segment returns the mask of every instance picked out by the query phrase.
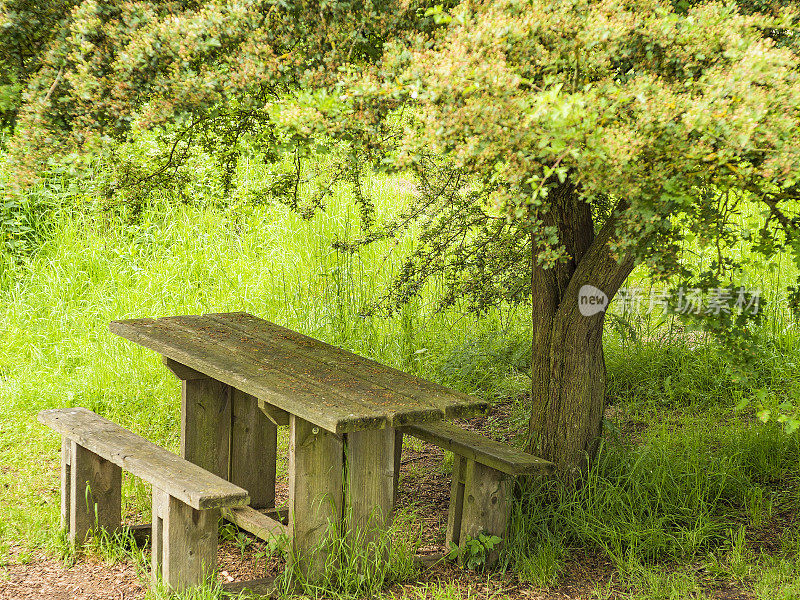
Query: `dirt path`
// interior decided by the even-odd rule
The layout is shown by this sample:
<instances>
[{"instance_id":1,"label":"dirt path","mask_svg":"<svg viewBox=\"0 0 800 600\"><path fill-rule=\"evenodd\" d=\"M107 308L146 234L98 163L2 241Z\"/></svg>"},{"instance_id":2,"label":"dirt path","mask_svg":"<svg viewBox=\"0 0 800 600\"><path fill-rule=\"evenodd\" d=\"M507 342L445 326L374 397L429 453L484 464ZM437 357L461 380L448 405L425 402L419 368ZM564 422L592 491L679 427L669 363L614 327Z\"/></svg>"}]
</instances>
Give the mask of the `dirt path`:
<instances>
[{"instance_id":1,"label":"dirt path","mask_svg":"<svg viewBox=\"0 0 800 600\"><path fill-rule=\"evenodd\" d=\"M38 551L29 557L19 548L12 548L10 555L10 563L0 570L0 599L5 600L51 600L130 600L143 597L145 590L143 583L137 575L135 566L130 563L119 563L115 565L107 565L95 558L84 558L68 569L59 561Z\"/></svg>"}]
</instances>

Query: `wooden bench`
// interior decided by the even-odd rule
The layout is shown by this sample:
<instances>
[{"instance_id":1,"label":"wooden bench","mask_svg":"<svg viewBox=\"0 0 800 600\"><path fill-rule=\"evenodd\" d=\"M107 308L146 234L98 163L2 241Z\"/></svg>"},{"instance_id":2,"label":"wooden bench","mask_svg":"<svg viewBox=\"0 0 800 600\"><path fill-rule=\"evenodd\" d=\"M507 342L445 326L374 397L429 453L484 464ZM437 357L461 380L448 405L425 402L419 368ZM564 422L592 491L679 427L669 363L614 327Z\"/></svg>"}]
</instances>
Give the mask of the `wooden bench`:
<instances>
[{"instance_id":1,"label":"wooden bench","mask_svg":"<svg viewBox=\"0 0 800 600\"><path fill-rule=\"evenodd\" d=\"M454 453L454 459L446 541L448 547L452 543L463 549L466 539L477 537L481 532L504 538L509 520L512 477L517 476L552 472L554 465L550 462L444 421L410 425L399 428L402 434L410 435ZM497 552L493 551L487 559L488 564L497 560Z\"/></svg>"},{"instance_id":2,"label":"wooden bench","mask_svg":"<svg viewBox=\"0 0 800 600\"><path fill-rule=\"evenodd\" d=\"M152 571L154 582L159 576L170 589L179 590L201 583L216 567L218 524L221 509L246 505L250 501L247 491L83 408L69 408L40 411L38 420L62 435L61 485L61 525L68 530L70 540L81 544L92 529L99 527L111 532L119 529L121 520L121 469L153 484L152 554Z\"/></svg>"}]
</instances>

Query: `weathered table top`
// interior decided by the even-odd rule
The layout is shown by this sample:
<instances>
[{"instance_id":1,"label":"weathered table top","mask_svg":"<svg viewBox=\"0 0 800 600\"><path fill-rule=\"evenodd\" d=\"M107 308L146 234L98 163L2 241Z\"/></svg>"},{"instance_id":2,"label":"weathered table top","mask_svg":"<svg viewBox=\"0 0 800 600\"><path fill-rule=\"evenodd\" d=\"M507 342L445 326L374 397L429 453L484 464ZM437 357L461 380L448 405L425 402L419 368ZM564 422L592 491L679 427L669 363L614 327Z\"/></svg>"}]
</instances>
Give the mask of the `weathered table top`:
<instances>
[{"instance_id":1,"label":"weathered table top","mask_svg":"<svg viewBox=\"0 0 800 600\"><path fill-rule=\"evenodd\" d=\"M182 316L115 321L110 324L111 332L137 343L334 433L399 426L451 417L469 416L486 410L487 403L477 398L413 376L274 324L247 313L221 313L198 316Z\"/></svg>"}]
</instances>

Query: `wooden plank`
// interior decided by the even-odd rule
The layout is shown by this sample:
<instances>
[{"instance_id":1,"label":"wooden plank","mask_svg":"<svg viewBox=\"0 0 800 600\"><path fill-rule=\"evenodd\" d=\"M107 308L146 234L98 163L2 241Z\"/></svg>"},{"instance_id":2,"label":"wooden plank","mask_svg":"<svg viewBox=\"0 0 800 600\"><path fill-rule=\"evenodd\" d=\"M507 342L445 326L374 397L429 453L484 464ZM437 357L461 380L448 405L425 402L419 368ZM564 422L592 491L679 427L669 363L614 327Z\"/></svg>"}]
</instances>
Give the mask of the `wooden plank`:
<instances>
[{"instance_id":1,"label":"wooden plank","mask_svg":"<svg viewBox=\"0 0 800 600\"><path fill-rule=\"evenodd\" d=\"M258 404L259 408L269 420L277 426L288 426L289 422L289 413L277 407L270 404L263 400L259 399Z\"/></svg>"},{"instance_id":2,"label":"wooden plank","mask_svg":"<svg viewBox=\"0 0 800 600\"><path fill-rule=\"evenodd\" d=\"M265 515L250 507L235 507L228 509L222 509L222 517L244 530L265 541L275 538L285 537L288 542L289 536L289 527L269 516Z\"/></svg>"},{"instance_id":3,"label":"wooden plank","mask_svg":"<svg viewBox=\"0 0 800 600\"><path fill-rule=\"evenodd\" d=\"M297 565L301 572L312 581L324 576L329 549L325 544L327 537L339 534L343 510L343 443L340 437L292 414L290 421L289 464L289 527L292 549L289 561Z\"/></svg>"},{"instance_id":4,"label":"wooden plank","mask_svg":"<svg viewBox=\"0 0 800 600\"><path fill-rule=\"evenodd\" d=\"M208 376L182 364L166 356L162 356L162 362L167 368L170 371L179 379L183 381L201 379L208 379Z\"/></svg>"},{"instance_id":5,"label":"wooden plank","mask_svg":"<svg viewBox=\"0 0 800 600\"><path fill-rule=\"evenodd\" d=\"M121 468L72 440L70 447L70 464L69 536L70 540L79 544L85 540L89 532L96 528L102 528L111 533L119 529L121 520Z\"/></svg>"},{"instance_id":6,"label":"wooden plank","mask_svg":"<svg viewBox=\"0 0 800 600\"><path fill-rule=\"evenodd\" d=\"M178 592L199 584L210 577L216 567L219 509L197 510L172 497L165 491L154 486L153 491L153 522L158 523L157 532L161 534L159 542L153 544L153 578L160 577L170 590Z\"/></svg>"},{"instance_id":7,"label":"wooden plank","mask_svg":"<svg viewBox=\"0 0 800 600\"><path fill-rule=\"evenodd\" d=\"M231 427L230 468L229 481L247 490L250 497L250 506L255 509L275 506L275 489L277 446L277 426L268 419L260 409L256 398L239 390L231 389L232 423Z\"/></svg>"},{"instance_id":8,"label":"wooden plank","mask_svg":"<svg viewBox=\"0 0 800 600\"><path fill-rule=\"evenodd\" d=\"M346 438L346 464L347 498L345 503L348 511L351 538L353 542L361 546L377 541L387 531L392 520L395 472L395 429L350 432Z\"/></svg>"},{"instance_id":9,"label":"wooden plank","mask_svg":"<svg viewBox=\"0 0 800 600\"><path fill-rule=\"evenodd\" d=\"M113 333L156 351L192 368L207 374L213 378L299 416L325 429L338 433L360 429L382 428L386 423L386 417L374 406L361 405L343 397L324 385L317 384L289 374L272 371L268 363L254 360L249 351L236 354L204 333L200 335L179 329L175 323L160 319L138 319L111 323L109 327Z\"/></svg>"},{"instance_id":10,"label":"wooden plank","mask_svg":"<svg viewBox=\"0 0 800 600\"><path fill-rule=\"evenodd\" d=\"M248 581L224 583L220 586L222 591L222 596L230 596L239 600L243 600L252 598L261 600L265 597L271 597L275 595L278 590L275 577L267 577Z\"/></svg>"},{"instance_id":11,"label":"wooden plank","mask_svg":"<svg viewBox=\"0 0 800 600\"><path fill-rule=\"evenodd\" d=\"M396 506L398 500L400 473L402 456L403 436L402 432L395 428L394 459L393 495L393 506Z\"/></svg>"},{"instance_id":12,"label":"wooden plank","mask_svg":"<svg viewBox=\"0 0 800 600\"><path fill-rule=\"evenodd\" d=\"M352 415L359 415L366 410L368 416L377 412L390 426L424 420L438 419L444 416L444 410L425 398L405 396L395 390L377 385L369 379L355 376L337 365L330 365L300 352L294 352L273 343L268 339L251 335L246 331L218 322L207 316L189 316L164 317L160 321L195 338L203 337L218 343L234 356L240 357L244 355L282 377L289 376L329 392L333 392L345 402L344 408ZM293 414L298 414L287 397L288 404L280 407Z\"/></svg>"},{"instance_id":13,"label":"wooden plank","mask_svg":"<svg viewBox=\"0 0 800 600\"><path fill-rule=\"evenodd\" d=\"M460 545L463 510L466 467L466 459L456 454L454 458L451 486L450 500L448 512L448 520L445 543L449 550L451 544Z\"/></svg>"},{"instance_id":14,"label":"wooden plank","mask_svg":"<svg viewBox=\"0 0 800 600\"><path fill-rule=\"evenodd\" d=\"M123 525L122 528L124 534L132 537L134 542L138 548L143 548L150 545L152 528L150 522L145 524Z\"/></svg>"},{"instance_id":15,"label":"wooden plank","mask_svg":"<svg viewBox=\"0 0 800 600\"><path fill-rule=\"evenodd\" d=\"M445 417L453 418L472 415L486 411L488 403L481 399L417 377L364 357L243 312L208 314L204 316L256 338L273 351L278 350L296 356L310 358L360 379L402 395L424 405L433 407ZM395 426L402 423L392 422Z\"/></svg>"},{"instance_id":16,"label":"wooden plank","mask_svg":"<svg viewBox=\"0 0 800 600\"><path fill-rule=\"evenodd\" d=\"M151 577L154 584L162 577L162 567L164 560L164 521L162 517L163 511L163 506L168 500L168 494L153 487L151 498L151 511L152 517L151 540Z\"/></svg>"},{"instance_id":17,"label":"wooden plank","mask_svg":"<svg viewBox=\"0 0 800 600\"><path fill-rule=\"evenodd\" d=\"M181 439L181 456L190 462L224 479L229 479L230 447L232 413L230 387L212 378L182 380Z\"/></svg>"},{"instance_id":18,"label":"wooden plank","mask_svg":"<svg viewBox=\"0 0 800 600\"><path fill-rule=\"evenodd\" d=\"M61 495L60 518L61 529L70 532L71 527L70 506L72 500L71 487L71 461L70 457L72 441L68 438L62 436L61 443Z\"/></svg>"},{"instance_id":19,"label":"wooden plank","mask_svg":"<svg viewBox=\"0 0 800 600\"><path fill-rule=\"evenodd\" d=\"M463 546L467 539L477 537L481 532L505 538L510 510L511 480L506 474L473 460L467 460L464 491L463 509L461 523L460 545ZM489 554L486 561L487 566L493 565L498 557L499 544Z\"/></svg>"},{"instance_id":20,"label":"wooden plank","mask_svg":"<svg viewBox=\"0 0 800 600\"><path fill-rule=\"evenodd\" d=\"M201 468L98 415L84 408L77 408L44 410L38 414L39 421L72 440L81 446L121 467L132 474L149 482L196 509L207 509L225 506L247 505L249 498L245 490ZM73 453L72 458L73 481L75 481L75 457Z\"/></svg>"},{"instance_id":21,"label":"wooden plank","mask_svg":"<svg viewBox=\"0 0 800 600\"><path fill-rule=\"evenodd\" d=\"M552 472L554 465L548 461L526 453L511 446L487 438L477 433L465 430L455 425L443 422L410 425L403 427L402 431L462 456L475 460L508 474L515 475Z\"/></svg>"}]
</instances>

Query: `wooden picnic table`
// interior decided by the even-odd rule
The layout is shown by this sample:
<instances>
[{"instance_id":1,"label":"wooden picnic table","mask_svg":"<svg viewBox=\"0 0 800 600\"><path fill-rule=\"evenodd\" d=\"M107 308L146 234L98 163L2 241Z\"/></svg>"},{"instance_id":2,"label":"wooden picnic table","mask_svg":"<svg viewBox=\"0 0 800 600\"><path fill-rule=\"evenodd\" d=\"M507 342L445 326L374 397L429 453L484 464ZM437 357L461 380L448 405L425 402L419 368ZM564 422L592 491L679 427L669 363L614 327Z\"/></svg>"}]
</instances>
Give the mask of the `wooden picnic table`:
<instances>
[{"instance_id":1,"label":"wooden picnic table","mask_svg":"<svg viewBox=\"0 0 800 600\"><path fill-rule=\"evenodd\" d=\"M368 541L387 529L391 522L402 436L395 431L397 427L472 415L487 410L484 401L413 376L243 312L114 321L109 325L112 332L161 354L165 365L182 381L181 452L186 459L249 491L252 506L226 510L225 517L261 537L286 534L292 542L292 556L309 576L324 569L324 550L320 545L332 526L339 526L347 512L352 520L351 535L359 535ZM275 507L275 481L278 426L289 426L289 491L288 524L283 524ZM312 550L320 552L312 559Z\"/></svg>"}]
</instances>

